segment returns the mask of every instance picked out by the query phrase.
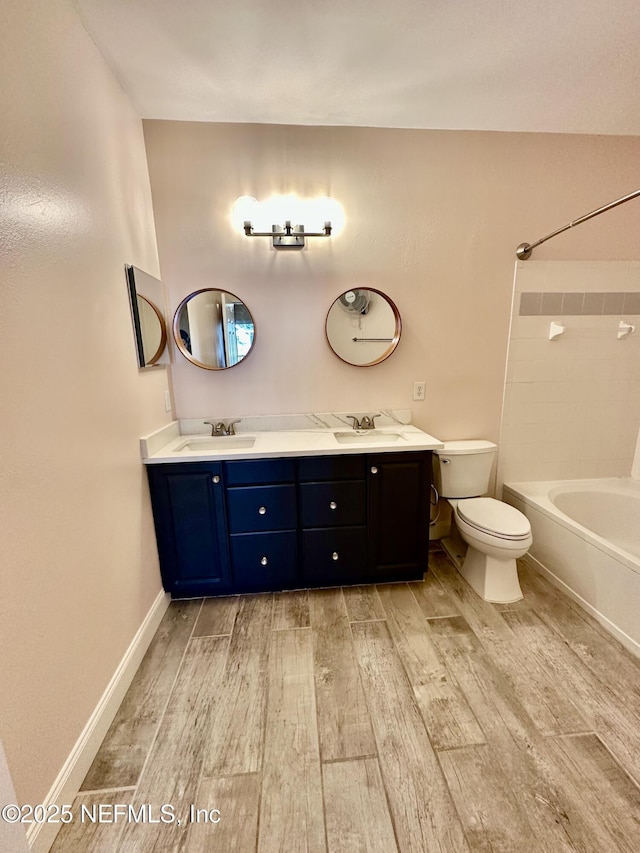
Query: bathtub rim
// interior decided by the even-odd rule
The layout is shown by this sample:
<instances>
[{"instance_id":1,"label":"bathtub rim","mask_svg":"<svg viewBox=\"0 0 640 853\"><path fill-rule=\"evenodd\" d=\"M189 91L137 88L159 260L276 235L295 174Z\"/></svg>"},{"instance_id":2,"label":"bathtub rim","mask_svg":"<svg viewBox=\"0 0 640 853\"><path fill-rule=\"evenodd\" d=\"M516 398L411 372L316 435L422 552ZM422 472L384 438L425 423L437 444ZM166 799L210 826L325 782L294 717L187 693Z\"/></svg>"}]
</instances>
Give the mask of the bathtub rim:
<instances>
[{"instance_id":1,"label":"bathtub rim","mask_svg":"<svg viewBox=\"0 0 640 853\"><path fill-rule=\"evenodd\" d=\"M503 500L506 493L512 494L515 499L529 503L540 512L636 573L640 575L640 558L610 542L561 511L552 501L551 496L574 491L613 492L617 494L628 494L640 500L640 482L625 476L625 478L599 478L567 480L517 482L503 483Z\"/></svg>"}]
</instances>

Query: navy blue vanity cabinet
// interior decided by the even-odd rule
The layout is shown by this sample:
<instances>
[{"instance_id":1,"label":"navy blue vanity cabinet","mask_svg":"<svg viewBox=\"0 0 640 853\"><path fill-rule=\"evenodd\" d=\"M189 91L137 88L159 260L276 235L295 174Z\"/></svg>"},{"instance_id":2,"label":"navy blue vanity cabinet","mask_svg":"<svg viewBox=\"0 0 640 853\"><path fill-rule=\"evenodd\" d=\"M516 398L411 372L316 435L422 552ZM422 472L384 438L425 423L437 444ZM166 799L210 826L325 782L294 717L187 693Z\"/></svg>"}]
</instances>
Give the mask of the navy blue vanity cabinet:
<instances>
[{"instance_id":1,"label":"navy blue vanity cabinet","mask_svg":"<svg viewBox=\"0 0 640 853\"><path fill-rule=\"evenodd\" d=\"M428 451L397 453L371 454L367 456L369 553L369 581L384 581L420 579L427 569L429 534L429 509L432 466L432 453Z\"/></svg>"},{"instance_id":2,"label":"navy blue vanity cabinet","mask_svg":"<svg viewBox=\"0 0 640 853\"><path fill-rule=\"evenodd\" d=\"M163 586L175 598L207 596L229 593L233 589L227 540L227 529L221 463L206 463L185 463L154 465L147 466Z\"/></svg>"},{"instance_id":3,"label":"navy blue vanity cabinet","mask_svg":"<svg viewBox=\"0 0 640 853\"><path fill-rule=\"evenodd\" d=\"M417 579L427 570L431 468L431 452L407 452L149 465L148 472L164 588L175 598Z\"/></svg>"},{"instance_id":4,"label":"navy blue vanity cabinet","mask_svg":"<svg viewBox=\"0 0 640 853\"><path fill-rule=\"evenodd\" d=\"M298 466L302 569L305 585L310 586L362 583L366 579L367 563L367 492L365 456L306 457L298 460Z\"/></svg>"},{"instance_id":5,"label":"navy blue vanity cabinet","mask_svg":"<svg viewBox=\"0 0 640 853\"><path fill-rule=\"evenodd\" d=\"M241 592L277 590L302 586L298 565L298 516L294 459L280 459L235 461L223 463L231 561L234 591Z\"/></svg>"}]
</instances>

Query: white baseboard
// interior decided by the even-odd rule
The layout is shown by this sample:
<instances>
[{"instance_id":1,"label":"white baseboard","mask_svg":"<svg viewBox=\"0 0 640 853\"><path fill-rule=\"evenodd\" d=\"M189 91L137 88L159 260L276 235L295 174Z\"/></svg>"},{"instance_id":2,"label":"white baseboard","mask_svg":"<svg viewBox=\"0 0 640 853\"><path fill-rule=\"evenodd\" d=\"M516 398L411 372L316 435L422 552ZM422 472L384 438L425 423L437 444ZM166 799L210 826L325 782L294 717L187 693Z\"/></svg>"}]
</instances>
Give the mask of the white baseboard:
<instances>
[{"instance_id":1,"label":"white baseboard","mask_svg":"<svg viewBox=\"0 0 640 853\"><path fill-rule=\"evenodd\" d=\"M0 819L0 851L15 853L30 853L24 826L18 823L9 823L5 820ZM4 805L18 803L7 763L2 742L0 740L0 804Z\"/></svg>"},{"instance_id":2,"label":"white baseboard","mask_svg":"<svg viewBox=\"0 0 640 853\"><path fill-rule=\"evenodd\" d=\"M69 804L73 802L124 697L159 625L170 603L170 596L162 590L158 595L129 646L102 696L43 802L44 806ZM31 824L27 839L31 850L35 853L47 853L52 845L60 824Z\"/></svg>"}]
</instances>

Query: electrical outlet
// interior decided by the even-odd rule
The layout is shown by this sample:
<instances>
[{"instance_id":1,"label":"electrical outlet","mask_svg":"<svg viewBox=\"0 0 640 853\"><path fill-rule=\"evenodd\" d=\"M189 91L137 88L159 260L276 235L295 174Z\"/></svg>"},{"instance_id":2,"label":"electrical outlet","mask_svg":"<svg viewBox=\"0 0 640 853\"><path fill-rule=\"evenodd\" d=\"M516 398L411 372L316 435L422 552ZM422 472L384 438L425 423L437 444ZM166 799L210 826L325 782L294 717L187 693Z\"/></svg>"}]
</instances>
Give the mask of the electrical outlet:
<instances>
[{"instance_id":1,"label":"electrical outlet","mask_svg":"<svg viewBox=\"0 0 640 853\"><path fill-rule=\"evenodd\" d=\"M413 401L424 401L425 397L426 381L415 381L413 388Z\"/></svg>"},{"instance_id":2,"label":"electrical outlet","mask_svg":"<svg viewBox=\"0 0 640 853\"><path fill-rule=\"evenodd\" d=\"M171 412L172 408L171 403L171 399L169 390L165 390L164 393L164 397L165 411L167 412Z\"/></svg>"}]
</instances>

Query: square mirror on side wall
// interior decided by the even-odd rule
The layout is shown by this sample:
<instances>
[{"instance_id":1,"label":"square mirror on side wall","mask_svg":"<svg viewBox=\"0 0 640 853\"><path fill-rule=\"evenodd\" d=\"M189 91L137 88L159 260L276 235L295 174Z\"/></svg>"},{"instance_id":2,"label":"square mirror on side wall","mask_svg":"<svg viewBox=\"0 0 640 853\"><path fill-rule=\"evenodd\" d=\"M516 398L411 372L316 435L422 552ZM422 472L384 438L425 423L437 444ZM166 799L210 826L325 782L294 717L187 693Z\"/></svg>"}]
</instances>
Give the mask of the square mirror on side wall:
<instances>
[{"instance_id":1,"label":"square mirror on side wall","mask_svg":"<svg viewBox=\"0 0 640 853\"><path fill-rule=\"evenodd\" d=\"M126 264L125 269L129 292L132 320L139 367L145 368L169 364L165 315L165 301L164 286L160 280L132 265Z\"/></svg>"}]
</instances>

